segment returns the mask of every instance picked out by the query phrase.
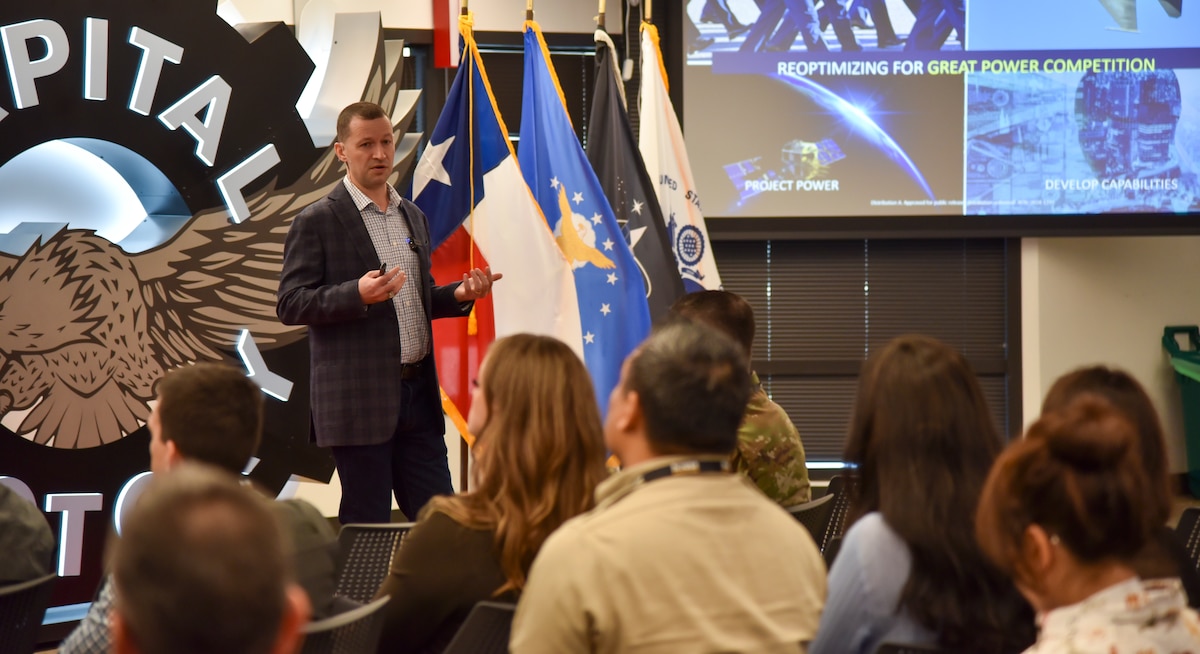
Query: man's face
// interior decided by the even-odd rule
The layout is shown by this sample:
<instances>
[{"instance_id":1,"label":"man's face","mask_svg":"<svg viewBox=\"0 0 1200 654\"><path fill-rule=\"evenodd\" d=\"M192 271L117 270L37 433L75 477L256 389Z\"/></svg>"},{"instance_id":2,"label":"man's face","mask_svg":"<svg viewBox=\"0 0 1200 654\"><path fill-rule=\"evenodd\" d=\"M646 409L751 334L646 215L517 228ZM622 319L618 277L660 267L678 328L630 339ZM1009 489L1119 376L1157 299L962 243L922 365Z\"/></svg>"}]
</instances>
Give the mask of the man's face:
<instances>
[{"instance_id":1,"label":"man's face","mask_svg":"<svg viewBox=\"0 0 1200 654\"><path fill-rule=\"evenodd\" d=\"M606 448L619 455L621 441L619 437L628 426L631 413L634 407L634 394L627 390L628 379L631 363L638 354L636 350L623 363L618 382L610 394L608 409L604 422L604 437Z\"/></svg>"},{"instance_id":2,"label":"man's face","mask_svg":"<svg viewBox=\"0 0 1200 654\"><path fill-rule=\"evenodd\" d=\"M349 124L348 134L345 139L335 144L335 151L339 159L346 164L351 181L365 191L377 190L385 184L392 170L395 152L392 125L386 117L368 120L355 116Z\"/></svg>"},{"instance_id":3,"label":"man's face","mask_svg":"<svg viewBox=\"0 0 1200 654\"><path fill-rule=\"evenodd\" d=\"M150 432L150 440L149 447L151 472L160 473L166 471L170 466L171 455L175 445L163 441L161 421L159 414L159 408L161 404L160 398L152 410L146 424Z\"/></svg>"}]
</instances>

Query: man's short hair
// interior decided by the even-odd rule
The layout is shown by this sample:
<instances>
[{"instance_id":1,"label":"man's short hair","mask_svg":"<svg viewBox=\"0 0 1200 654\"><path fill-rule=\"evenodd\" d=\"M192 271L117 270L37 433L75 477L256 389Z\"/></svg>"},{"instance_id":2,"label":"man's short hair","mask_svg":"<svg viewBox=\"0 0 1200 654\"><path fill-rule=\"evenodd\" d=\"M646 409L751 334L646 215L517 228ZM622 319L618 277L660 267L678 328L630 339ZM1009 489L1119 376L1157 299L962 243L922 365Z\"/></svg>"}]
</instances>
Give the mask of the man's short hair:
<instances>
[{"instance_id":1,"label":"man's short hair","mask_svg":"<svg viewBox=\"0 0 1200 654\"><path fill-rule=\"evenodd\" d=\"M211 363L199 363L170 371L158 384L158 409L163 441L173 441L182 457L219 467L239 475L259 446L262 431L263 403L260 390L242 371L227 365Z\"/></svg>"},{"instance_id":2,"label":"man's short hair","mask_svg":"<svg viewBox=\"0 0 1200 654\"><path fill-rule=\"evenodd\" d=\"M722 332L741 345L748 356L752 352L756 326L753 308L744 298L731 292L720 290L705 290L687 294L679 298L670 308L669 315L674 319L681 318L700 322Z\"/></svg>"},{"instance_id":3,"label":"man's short hair","mask_svg":"<svg viewBox=\"0 0 1200 654\"><path fill-rule=\"evenodd\" d=\"M187 462L167 475L155 475L128 515L120 538L110 541L109 553L115 591L115 606L127 638L140 654L257 654L271 651L288 607L287 590L291 577L283 530L262 497L221 470Z\"/></svg>"},{"instance_id":4,"label":"man's short hair","mask_svg":"<svg viewBox=\"0 0 1200 654\"><path fill-rule=\"evenodd\" d=\"M356 102L345 107L339 114L336 124L336 142L343 142L349 136L350 124L354 118L360 118L364 120L373 120L388 117L384 109L378 104L371 102Z\"/></svg>"},{"instance_id":5,"label":"man's short hair","mask_svg":"<svg viewBox=\"0 0 1200 654\"><path fill-rule=\"evenodd\" d=\"M752 390L747 359L740 346L722 333L699 323L680 322L657 329L631 357L624 390L637 392L645 421L648 440L658 454L704 453L727 455L733 450L737 442L737 432Z\"/></svg>"}]
</instances>

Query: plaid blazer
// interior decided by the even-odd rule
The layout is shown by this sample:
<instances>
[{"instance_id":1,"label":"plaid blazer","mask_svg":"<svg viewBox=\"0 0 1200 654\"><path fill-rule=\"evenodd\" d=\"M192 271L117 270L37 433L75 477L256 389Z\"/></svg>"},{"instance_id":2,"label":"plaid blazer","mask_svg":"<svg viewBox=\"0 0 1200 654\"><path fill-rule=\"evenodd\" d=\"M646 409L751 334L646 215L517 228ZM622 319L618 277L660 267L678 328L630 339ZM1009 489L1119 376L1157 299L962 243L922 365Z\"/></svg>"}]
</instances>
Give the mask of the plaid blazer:
<instances>
[{"instance_id":1,"label":"plaid blazer","mask_svg":"<svg viewBox=\"0 0 1200 654\"><path fill-rule=\"evenodd\" d=\"M364 306L358 292L358 279L369 270L378 269L380 260L359 212L345 186L341 182L326 196L306 208L294 219L286 238L276 311L283 324L307 324L310 353L310 400L313 435L318 446L372 445L387 441L393 434L400 416L401 354L398 319L390 301ZM421 297L426 319L467 316L473 303L458 303L452 295L460 282L437 287L430 272L430 239L426 215L408 200L403 200L400 207L417 247L420 276L405 283L421 283ZM437 385L436 368L431 364L423 370L428 382Z\"/></svg>"}]
</instances>

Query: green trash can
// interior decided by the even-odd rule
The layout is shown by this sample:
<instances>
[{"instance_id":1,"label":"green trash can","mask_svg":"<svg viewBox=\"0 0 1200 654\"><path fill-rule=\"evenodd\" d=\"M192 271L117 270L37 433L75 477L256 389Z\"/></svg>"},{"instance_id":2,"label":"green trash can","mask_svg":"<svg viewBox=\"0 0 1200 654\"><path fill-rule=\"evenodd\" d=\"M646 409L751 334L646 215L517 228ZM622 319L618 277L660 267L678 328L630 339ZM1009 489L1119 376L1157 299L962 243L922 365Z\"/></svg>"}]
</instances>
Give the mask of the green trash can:
<instances>
[{"instance_id":1,"label":"green trash can","mask_svg":"<svg viewBox=\"0 0 1200 654\"><path fill-rule=\"evenodd\" d=\"M1200 326L1165 326L1162 340L1164 349L1169 353L1177 381L1180 386L1188 468L1187 479L1190 493L1195 497L1200 498ZM1179 336L1187 335L1188 349L1181 348Z\"/></svg>"}]
</instances>

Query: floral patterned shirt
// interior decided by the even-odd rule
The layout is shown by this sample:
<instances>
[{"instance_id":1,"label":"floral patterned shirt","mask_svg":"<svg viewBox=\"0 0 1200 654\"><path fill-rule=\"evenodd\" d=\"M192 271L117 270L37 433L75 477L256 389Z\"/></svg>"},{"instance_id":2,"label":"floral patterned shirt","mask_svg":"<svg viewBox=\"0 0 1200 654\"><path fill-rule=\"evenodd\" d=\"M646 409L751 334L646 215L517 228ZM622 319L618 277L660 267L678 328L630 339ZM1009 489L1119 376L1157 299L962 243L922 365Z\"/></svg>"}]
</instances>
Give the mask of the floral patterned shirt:
<instances>
[{"instance_id":1,"label":"floral patterned shirt","mask_svg":"<svg viewBox=\"0 0 1200 654\"><path fill-rule=\"evenodd\" d=\"M1037 642L1025 654L1200 654L1200 618L1188 605L1179 579L1141 580L1135 577L1098 592L1076 604L1059 608L1039 616L1040 634Z\"/></svg>"}]
</instances>

